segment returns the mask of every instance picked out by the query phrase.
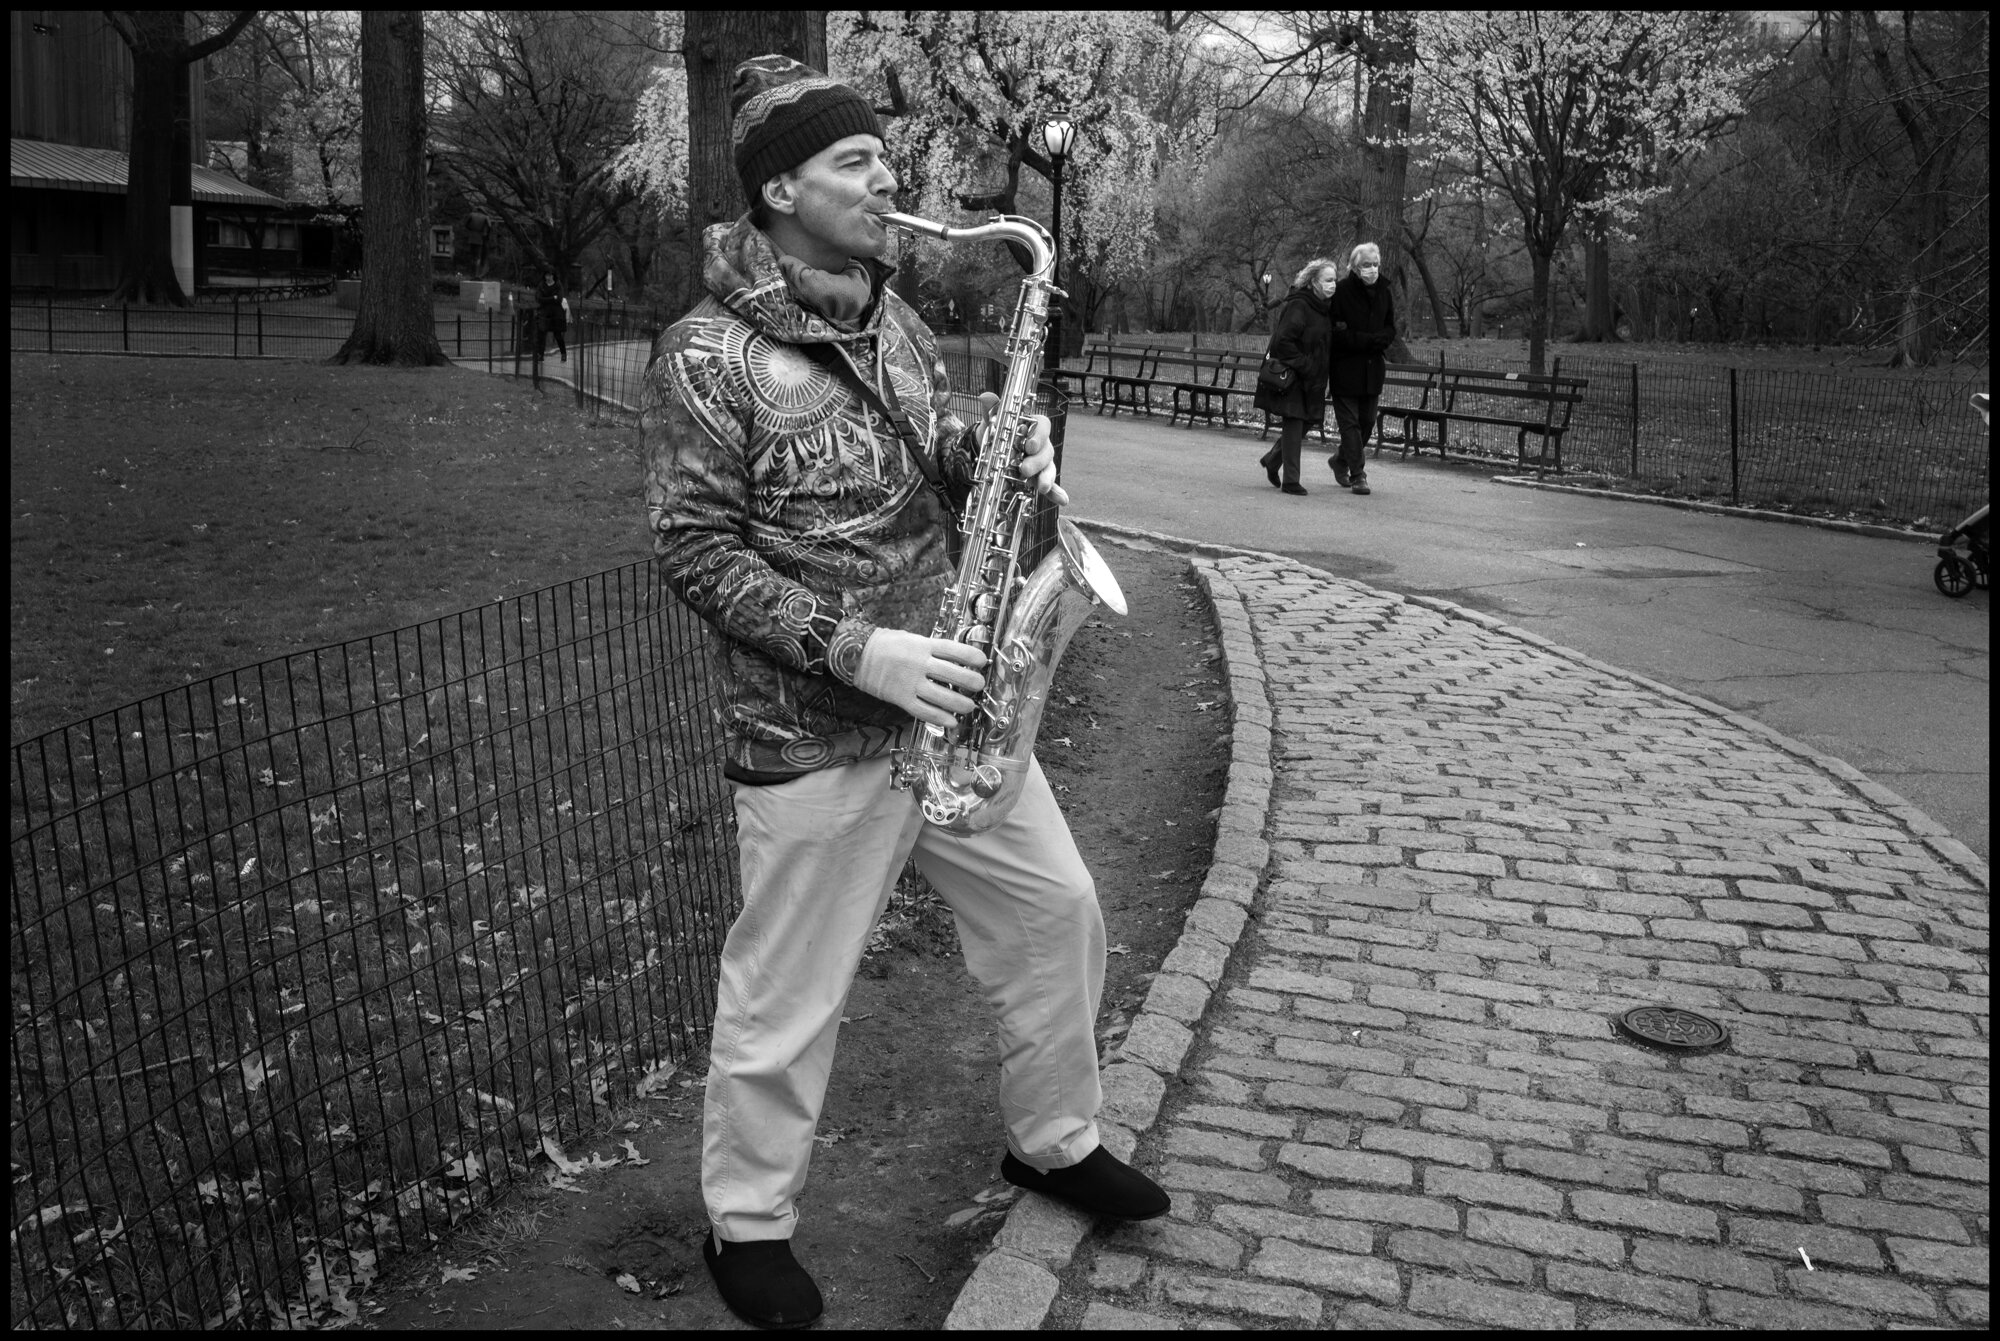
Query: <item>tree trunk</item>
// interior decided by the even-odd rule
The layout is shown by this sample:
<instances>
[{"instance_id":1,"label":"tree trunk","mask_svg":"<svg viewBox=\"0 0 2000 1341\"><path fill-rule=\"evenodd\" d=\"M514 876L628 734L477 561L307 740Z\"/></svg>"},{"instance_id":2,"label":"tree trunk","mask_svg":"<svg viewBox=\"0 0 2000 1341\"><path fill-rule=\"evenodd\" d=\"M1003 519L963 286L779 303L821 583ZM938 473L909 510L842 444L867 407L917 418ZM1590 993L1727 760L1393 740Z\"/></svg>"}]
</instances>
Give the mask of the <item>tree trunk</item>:
<instances>
[{"instance_id":1,"label":"tree trunk","mask_svg":"<svg viewBox=\"0 0 2000 1341\"><path fill-rule=\"evenodd\" d=\"M1528 314L1529 372L1538 375L1544 373L1548 325L1550 280L1552 257L1551 251L1531 242L1529 248L1532 260L1532 288Z\"/></svg>"},{"instance_id":2,"label":"tree trunk","mask_svg":"<svg viewBox=\"0 0 2000 1341\"><path fill-rule=\"evenodd\" d=\"M685 261L692 294L702 294L703 234L711 224L734 222L749 208L734 165L731 134L730 88L734 68L745 60L771 52L789 56L821 71L826 70L826 11L749 10L685 11L684 49L687 74L689 158L689 254Z\"/></svg>"},{"instance_id":3,"label":"tree trunk","mask_svg":"<svg viewBox=\"0 0 2000 1341\"><path fill-rule=\"evenodd\" d=\"M363 235L365 256L356 322L348 341L329 362L405 366L448 364L435 336L429 255L425 160L426 126L423 79L423 23L421 11L363 10L361 22Z\"/></svg>"},{"instance_id":4,"label":"tree trunk","mask_svg":"<svg viewBox=\"0 0 2000 1341\"><path fill-rule=\"evenodd\" d=\"M1609 271L1609 248L1603 222L1592 221L1585 244L1586 259L1585 274L1585 300L1582 324L1575 337L1578 342L1614 342L1618 340Z\"/></svg>"},{"instance_id":5,"label":"tree trunk","mask_svg":"<svg viewBox=\"0 0 2000 1341\"><path fill-rule=\"evenodd\" d=\"M1420 246L1412 246L1410 251L1411 261L1419 273L1433 316L1434 328L1439 338L1444 339L1450 338L1449 323L1445 307Z\"/></svg>"},{"instance_id":6,"label":"tree trunk","mask_svg":"<svg viewBox=\"0 0 2000 1341\"><path fill-rule=\"evenodd\" d=\"M1396 11L1369 16L1365 33L1355 44L1369 71L1365 111L1362 120L1362 156L1366 169L1363 200L1354 217L1355 234L1348 246L1375 242L1382 252L1382 279L1390 283L1400 312L1409 313L1410 284L1404 263L1407 252L1407 233L1404 218L1409 152L1407 140L1411 117L1411 83L1415 52L1414 30L1409 16ZM1411 360L1401 330L1385 356L1391 361L1404 362Z\"/></svg>"},{"instance_id":7,"label":"tree trunk","mask_svg":"<svg viewBox=\"0 0 2000 1341\"><path fill-rule=\"evenodd\" d=\"M187 305L188 299L174 273L171 243L171 205L176 202L175 181L176 114L181 101L176 99L175 83L186 79L186 70L179 58L185 43L184 10L127 11L133 66L133 83L125 221L125 249L121 278L109 301ZM191 170L183 161L178 173L185 183Z\"/></svg>"},{"instance_id":8,"label":"tree trunk","mask_svg":"<svg viewBox=\"0 0 2000 1341\"><path fill-rule=\"evenodd\" d=\"M1481 160L1475 155L1473 172L1474 194L1472 202L1474 251L1473 256L1474 273L1470 279L1469 336L1482 340L1486 335L1485 306L1488 291L1487 272L1487 252L1489 236L1485 206L1485 190L1477 185L1482 173Z\"/></svg>"}]
</instances>

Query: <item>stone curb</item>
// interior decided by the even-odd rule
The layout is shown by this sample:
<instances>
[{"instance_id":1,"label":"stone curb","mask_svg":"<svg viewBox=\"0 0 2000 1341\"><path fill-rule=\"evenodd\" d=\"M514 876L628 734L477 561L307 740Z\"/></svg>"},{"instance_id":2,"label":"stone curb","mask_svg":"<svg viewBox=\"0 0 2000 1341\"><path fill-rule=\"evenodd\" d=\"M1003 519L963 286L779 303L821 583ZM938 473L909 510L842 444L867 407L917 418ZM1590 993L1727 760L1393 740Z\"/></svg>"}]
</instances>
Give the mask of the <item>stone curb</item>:
<instances>
[{"instance_id":1,"label":"stone curb","mask_svg":"<svg viewBox=\"0 0 2000 1341\"><path fill-rule=\"evenodd\" d=\"M1389 593L1271 552L1200 542L1136 528L1078 518L1078 524L1108 536L1139 540L1188 556L1216 616L1232 699L1232 758L1211 868L1179 942L1166 961L1119 1051L1104 1072L1104 1109L1099 1122L1105 1146L1124 1159L1157 1119L1160 1105L1243 928L1270 852L1263 835L1273 777L1271 709L1246 607L1233 581L1193 558L1241 557L1290 564L1320 579L1361 588L1472 623L1724 720L1827 772L1902 822L1936 854L1990 892L1989 865L1922 811L1838 758L1813 749L1726 707L1577 652L1490 616L1438 598ZM1091 1219L1038 1196L1017 1201L943 1323L946 1330L1039 1329L1060 1288L1056 1273L1068 1267Z\"/></svg>"},{"instance_id":2,"label":"stone curb","mask_svg":"<svg viewBox=\"0 0 2000 1341\"><path fill-rule=\"evenodd\" d=\"M1210 567L1190 561L1215 615L1232 706L1231 759L1210 868L1178 942L1164 961L1144 1003L1103 1074L1104 1105L1098 1121L1104 1146L1128 1161L1138 1141L1156 1122L1169 1080L1176 1076L1232 950L1248 924L1248 909L1261 884L1270 849L1264 835L1273 778L1271 710L1247 608L1233 583ZM1037 1195L1018 1198L942 1324L946 1330L1026 1330L1040 1328L1060 1288L1056 1273L1068 1266L1093 1219ZM1176 552L1252 554L1094 523L1083 523L1109 535L1147 541Z\"/></svg>"},{"instance_id":3,"label":"stone curb","mask_svg":"<svg viewBox=\"0 0 2000 1341\"><path fill-rule=\"evenodd\" d=\"M1865 536L1913 541L1935 546L1944 528L1926 532L1873 524L1852 522L1700 501L1566 485L1526 476L1495 475L1490 478L1493 483L1623 501L1644 503L1706 513L1807 526Z\"/></svg>"}]
</instances>

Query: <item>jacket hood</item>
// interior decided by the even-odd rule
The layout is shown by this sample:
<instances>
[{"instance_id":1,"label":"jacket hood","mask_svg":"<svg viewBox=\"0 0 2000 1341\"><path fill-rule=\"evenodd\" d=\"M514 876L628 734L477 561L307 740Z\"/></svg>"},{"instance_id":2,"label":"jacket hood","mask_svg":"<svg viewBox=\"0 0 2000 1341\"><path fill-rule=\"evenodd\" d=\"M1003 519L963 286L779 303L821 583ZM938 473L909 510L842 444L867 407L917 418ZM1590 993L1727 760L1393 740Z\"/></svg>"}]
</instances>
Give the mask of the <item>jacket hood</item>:
<instances>
[{"instance_id":1,"label":"jacket hood","mask_svg":"<svg viewBox=\"0 0 2000 1341\"><path fill-rule=\"evenodd\" d=\"M1323 315L1331 314L1331 299L1321 297L1308 285L1291 289L1288 295L1288 301L1292 299L1303 299L1317 312Z\"/></svg>"},{"instance_id":2,"label":"jacket hood","mask_svg":"<svg viewBox=\"0 0 2000 1341\"><path fill-rule=\"evenodd\" d=\"M883 320L886 305L881 300L885 282L894 269L872 258L861 258L870 272L873 295L869 311L859 331L850 332L799 304L778 262L778 254L766 235L752 224L747 213L734 222L713 224L704 230L704 288L723 305L750 323L760 334L791 345L855 341L871 335Z\"/></svg>"}]
</instances>

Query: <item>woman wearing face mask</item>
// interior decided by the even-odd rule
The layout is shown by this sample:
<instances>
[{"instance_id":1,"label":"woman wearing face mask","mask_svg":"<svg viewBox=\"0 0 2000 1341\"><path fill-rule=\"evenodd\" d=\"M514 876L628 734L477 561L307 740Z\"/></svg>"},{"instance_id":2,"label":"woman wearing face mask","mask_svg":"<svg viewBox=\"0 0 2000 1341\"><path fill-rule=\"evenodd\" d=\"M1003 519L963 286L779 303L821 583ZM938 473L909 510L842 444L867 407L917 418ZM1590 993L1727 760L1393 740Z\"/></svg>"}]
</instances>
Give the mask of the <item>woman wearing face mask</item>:
<instances>
[{"instance_id":1,"label":"woman wearing face mask","mask_svg":"<svg viewBox=\"0 0 2000 1341\"><path fill-rule=\"evenodd\" d=\"M1340 436L1338 452L1328 458L1338 486L1364 496L1371 492L1365 473L1365 449L1375 421L1376 409L1385 376L1384 354L1396 337L1390 286L1381 281L1381 253L1376 243L1361 243L1351 252L1349 272L1334 288L1330 303L1332 329L1329 392Z\"/></svg>"},{"instance_id":2,"label":"woman wearing face mask","mask_svg":"<svg viewBox=\"0 0 2000 1341\"><path fill-rule=\"evenodd\" d=\"M1287 494L1303 496L1308 492L1299 482L1299 458L1304 433L1311 424L1324 422L1331 324L1330 301L1339 275L1334 261L1317 257L1300 270L1275 326L1266 357L1290 368L1296 375L1289 386L1281 391L1261 379L1255 399L1255 406L1281 418L1281 435L1260 461L1270 482Z\"/></svg>"}]
</instances>

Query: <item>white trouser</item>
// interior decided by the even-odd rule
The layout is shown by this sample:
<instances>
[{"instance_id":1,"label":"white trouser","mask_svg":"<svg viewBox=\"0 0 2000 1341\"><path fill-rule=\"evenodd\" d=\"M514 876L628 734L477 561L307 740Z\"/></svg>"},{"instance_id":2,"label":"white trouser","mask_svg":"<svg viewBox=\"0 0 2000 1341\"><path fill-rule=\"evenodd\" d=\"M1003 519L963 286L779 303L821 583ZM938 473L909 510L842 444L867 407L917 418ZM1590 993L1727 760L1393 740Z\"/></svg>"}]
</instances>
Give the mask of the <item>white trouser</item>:
<instances>
[{"instance_id":1,"label":"white trouser","mask_svg":"<svg viewBox=\"0 0 2000 1341\"><path fill-rule=\"evenodd\" d=\"M1000 1105L1010 1147L1026 1164L1043 1169L1075 1165L1097 1147L1101 1095L1094 1031L1105 962L1104 927L1091 879L1037 762L1012 813L991 831L957 838L923 823L914 794L891 788L889 758L824 769L772 787L735 785L744 906L725 940L706 1094L702 1183L715 1234L725 1242L791 1237L797 1219L793 1200L804 1184L843 1009L861 954L906 860L911 856L954 913L965 960L997 1017L1001 1054ZM921 1041L925 1021L904 1021L913 1043Z\"/></svg>"}]
</instances>

